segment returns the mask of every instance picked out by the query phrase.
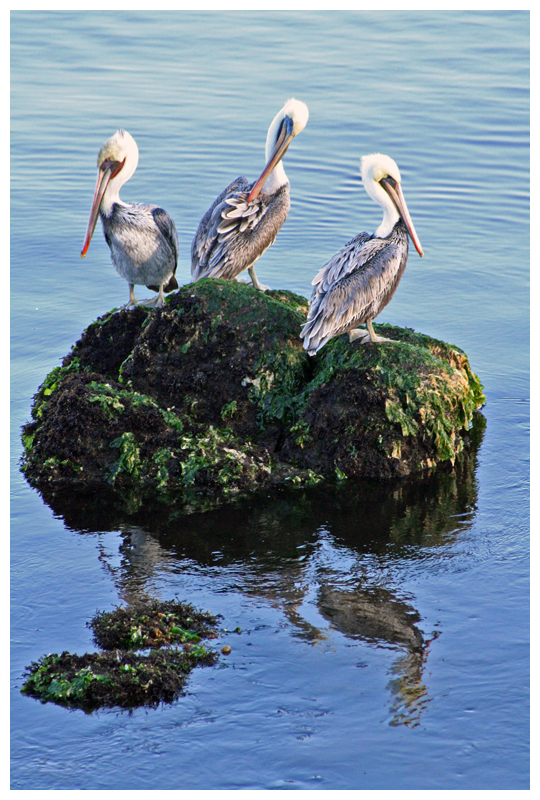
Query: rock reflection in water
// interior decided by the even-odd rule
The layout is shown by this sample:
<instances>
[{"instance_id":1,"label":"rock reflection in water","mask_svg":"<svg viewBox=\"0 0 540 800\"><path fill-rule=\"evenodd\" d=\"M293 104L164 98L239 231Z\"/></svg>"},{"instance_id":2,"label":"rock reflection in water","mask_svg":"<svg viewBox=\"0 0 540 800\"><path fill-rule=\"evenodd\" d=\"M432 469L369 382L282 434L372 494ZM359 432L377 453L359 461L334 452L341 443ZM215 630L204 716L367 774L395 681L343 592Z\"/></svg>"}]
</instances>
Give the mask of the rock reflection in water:
<instances>
[{"instance_id":1,"label":"rock reflection in water","mask_svg":"<svg viewBox=\"0 0 540 800\"><path fill-rule=\"evenodd\" d=\"M216 588L212 611L219 614L219 592L240 591L245 597L262 598L281 610L295 636L313 644L327 639L332 628L350 637L403 651L394 663L389 688L394 697L390 723L415 725L429 698L422 678L429 645L419 627L421 613L400 596L399 577L402 564L422 559L422 569L452 553L450 545L473 521L477 499L476 446L449 471L438 470L431 476L388 483L366 481L317 486L310 489L282 489L202 513L184 515L178 508L158 504L141 506L129 515L114 496L77 496L73 492L43 496L56 514L63 517L67 526L79 532L120 530L123 538L118 565L117 553L110 559L104 551L100 556L112 575L120 597L129 602L151 593L157 579L174 572L175 592L183 592L182 574L190 578L195 570L204 577L205 587ZM395 561L400 568L390 569Z\"/></svg>"},{"instance_id":2,"label":"rock reflection in water","mask_svg":"<svg viewBox=\"0 0 540 800\"><path fill-rule=\"evenodd\" d=\"M99 559L112 578L120 598L128 604L135 604L155 598L149 584L153 575L168 570L177 563L176 557L168 553L152 535L137 526L127 525L122 527L122 542L119 549L120 553L120 564L112 563L117 561L116 556L111 560L100 541L99 546L100 553Z\"/></svg>"}]
</instances>

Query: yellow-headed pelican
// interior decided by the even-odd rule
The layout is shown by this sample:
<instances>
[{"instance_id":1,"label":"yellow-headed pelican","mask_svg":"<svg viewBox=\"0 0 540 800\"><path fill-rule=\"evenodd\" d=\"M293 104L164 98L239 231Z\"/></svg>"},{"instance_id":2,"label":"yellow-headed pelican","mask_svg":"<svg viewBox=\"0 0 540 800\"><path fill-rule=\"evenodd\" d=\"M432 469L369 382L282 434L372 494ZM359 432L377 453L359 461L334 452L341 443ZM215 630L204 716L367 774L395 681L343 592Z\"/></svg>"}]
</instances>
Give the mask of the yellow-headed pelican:
<instances>
[{"instance_id":1,"label":"yellow-headed pelican","mask_svg":"<svg viewBox=\"0 0 540 800\"><path fill-rule=\"evenodd\" d=\"M128 132L120 129L102 146L97 159L98 175L87 232L81 256L86 256L99 214L101 218L104 234L111 251L111 258L117 271L129 284L129 301L125 308L135 306L134 285L144 285L159 293L155 298L140 302L145 305L161 307L164 301L163 293L179 288L175 276L178 254L178 239L174 222L167 212L155 205L122 202L119 197L119 189L134 173L138 163L139 152L136 142Z\"/></svg>"}]
</instances>

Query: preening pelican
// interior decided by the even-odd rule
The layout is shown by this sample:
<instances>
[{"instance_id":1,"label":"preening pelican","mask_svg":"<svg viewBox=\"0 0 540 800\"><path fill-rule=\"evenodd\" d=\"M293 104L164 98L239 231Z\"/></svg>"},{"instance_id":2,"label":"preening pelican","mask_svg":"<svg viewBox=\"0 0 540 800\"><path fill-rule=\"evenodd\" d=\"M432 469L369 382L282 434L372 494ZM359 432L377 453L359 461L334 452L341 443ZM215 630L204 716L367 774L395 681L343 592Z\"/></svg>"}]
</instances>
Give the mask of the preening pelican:
<instances>
[{"instance_id":1,"label":"preening pelican","mask_svg":"<svg viewBox=\"0 0 540 800\"><path fill-rule=\"evenodd\" d=\"M194 282L205 277L236 279L244 270L248 269L254 288L263 289L255 274L254 263L274 241L287 216L290 206L289 183L281 161L292 139L303 130L307 123L309 114L307 106L301 101L290 99L274 118L268 130L266 145L266 165L258 180L251 184L245 177L238 177L219 195L202 219L192 244L192 277Z\"/></svg>"},{"instance_id":2,"label":"preening pelican","mask_svg":"<svg viewBox=\"0 0 540 800\"><path fill-rule=\"evenodd\" d=\"M360 338L361 343L392 341L375 335L371 322L392 298L405 269L408 253L408 234L422 258L423 251L409 214L401 188L400 172L395 162L386 155L372 154L361 159L361 170L364 187L371 198L384 209L383 221L374 234L361 233L352 239L327 262L312 281L313 289L307 321L300 334L308 354L313 355L333 337L349 332L350 342ZM365 321L367 330L356 330L357 326Z\"/></svg>"},{"instance_id":3,"label":"preening pelican","mask_svg":"<svg viewBox=\"0 0 540 800\"><path fill-rule=\"evenodd\" d=\"M179 288L175 276L178 254L178 242L175 224L167 212L155 205L121 202L118 191L134 173L138 163L139 152L136 142L128 132L120 129L102 146L97 159L98 175L87 232L81 256L86 256L99 214L101 218L104 234L111 251L111 258L117 271L129 284L129 301L125 308L135 306L134 285L144 285L158 293L157 297L140 302L144 305L162 307L164 299L163 293Z\"/></svg>"}]
</instances>

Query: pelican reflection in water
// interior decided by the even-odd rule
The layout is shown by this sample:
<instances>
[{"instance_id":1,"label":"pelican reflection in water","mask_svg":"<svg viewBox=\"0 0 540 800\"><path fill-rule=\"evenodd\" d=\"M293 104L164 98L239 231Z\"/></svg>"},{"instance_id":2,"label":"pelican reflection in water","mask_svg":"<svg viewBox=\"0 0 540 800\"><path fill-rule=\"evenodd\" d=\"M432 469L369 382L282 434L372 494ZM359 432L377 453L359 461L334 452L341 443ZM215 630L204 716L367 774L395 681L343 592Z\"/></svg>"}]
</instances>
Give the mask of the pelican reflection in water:
<instances>
[{"instance_id":1,"label":"pelican reflection in water","mask_svg":"<svg viewBox=\"0 0 540 800\"><path fill-rule=\"evenodd\" d=\"M97 160L98 176L87 232L81 256L86 256L99 214L101 220L106 241L110 248L112 261L117 271L129 284L129 301L125 308L135 306L134 285L143 285L159 293L156 297L140 302L144 305L162 307L164 299L163 293L179 288L175 276L178 254L178 242L175 224L167 212L155 205L122 202L119 196L119 190L134 173L138 163L139 152L136 142L128 132L120 129L101 147Z\"/></svg>"},{"instance_id":2,"label":"pelican reflection in water","mask_svg":"<svg viewBox=\"0 0 540 800\"><path fill-rule=\"evenodd\" d=\"M364 186L369 196L381 206L384 213L382 222L374 234L361 233L354 237L327 262L312 281L313 289L307 321L301 333L306 351L312 356L333 337L349 332L350 342L360 338L361 343L391 341L375 334L372 322L393 297L406 266L409 234L421 258L423 252L407 208L401 188L400 172L395 162L386 155L373 154L362 158L361 169ZM357 330L358 325L366 321L367 330Z\"/></svg>"},{"instance_id":3,"label":"pelican reflection in water","mask_svg":"<svg viewBox=\"0 0 540 800\"><path fill-rule=\"evenodd\" d=\"M268 130L266 145L266 165L258 180L251 184L245 177L238 177L219 195L201 220L192 244L192 277L194 282L202 278L222 278L234 280L247 268L255 288L263 289L255 274L254 263L274 241L289 212L290 205L289 182L283 167L282 160L292 139L303 130L307 123L309 114L307 106L301 101L290 99L275 117Z\"/></svg>"}]
</instances>

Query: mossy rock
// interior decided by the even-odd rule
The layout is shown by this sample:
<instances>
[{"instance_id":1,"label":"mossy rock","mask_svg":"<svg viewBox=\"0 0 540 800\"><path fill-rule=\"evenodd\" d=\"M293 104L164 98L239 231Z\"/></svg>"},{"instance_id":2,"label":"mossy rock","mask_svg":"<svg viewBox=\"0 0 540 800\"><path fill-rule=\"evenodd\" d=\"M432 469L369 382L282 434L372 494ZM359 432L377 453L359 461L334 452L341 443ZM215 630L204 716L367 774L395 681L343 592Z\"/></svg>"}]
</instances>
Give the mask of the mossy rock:
<instances>
[{"instance_id":1,"label":"mossy rock","mask_svg":"<svg viewBox=\"0 0 540 800\"><path fill-rule=\"evenodd\" d=\"M346 336L331 341L313 358L306 356L299 334L309 306L305 299L288 291L259 292L238 282L206 279L183 287L159 310L137 309L112 312L90 325L61 365L50 373L34 398L31 421L23 429L24 454L22 467L30 484L49 488L107 486L126 499L126 505L140 504L148 494L192 508L199 503L216 502L285 482L307 485L329 478L390 478L412 474L444 463L452 465L466 444L475 413L485 400L481 386L461 349L408 330L385 325L375 327L396 342L376 345L349 344Z\"/></svg>"},{"instance_id":2,"label":"mossy rock","mask_svg":"<svg viewBox=\"0 0 540 800\"><path fill-rule=\"evenodd\" d=\"M179 696L192 669L197 666L214 664L217 659L216 654L200 646L181 651L171 648L150 651L147 655L126 651L117 650L101 653L72 654L66 651L60 654L49 654L27 667L27 678L22 689L23 693L41 700L91 712L99 708L116 707L131 709L141 706L155 707L162 703L171 702Z\"/></svg>"},{"instance_id":3,"label":"mossy rock","mask_svg":"<svg viewBox=\"0 0 540 800\"><path fill-rule=\"evenodd\" d=\"M110 612L98 612L88 624L94 632L94 640L99 647L105 650L123 649L158 648L177 643L197 644L204 638L212 639L217 637L217 618L208 612L198 611L189 604L173 601L164 601L152 600L118 608Z\"/></svg>"},{"instance_id":4,"label":"mossy rock","mask_svg":"<svg viewBox=\"0 0 540 800\"><path fill-rule=\"evenodd\" d=\"M40 700L90 712L103 707L135 708L141 706L155 706L175 700L181 692L189 674L195 667L214 664L218 657L215 652L206 648L201 639L213 639L217 637L217 618L209 613L196 610L191 604L174 601L159 601L155 599L141 599L136 604L120 607L110 612L97 612L87 625L93 629L96 644L106 652L79 655L66 652L44 656L26 668L26 679L21 691ZM133 651L149 648L150 653L142 654ZM182 649L175 649L174 644L183 644Z\"/></svg>"},{"instance_id":5,"label":"mossy rock","mask_svg":"<svg viewBox=\"0 0 540 800\"><path fill-rule=\"evenodd\" d=\"M380 345L351 345L346 336L333 339L316 355L312 379L297 397L297 418L282 448L282 457L303 467L316 469L327 475L335 471L338 477L368 477L388 478L401 477L433 467L442 462L453 463L466 444L476 411L485 401L482 385L472 371L466 355L459 348L407 329L384 324L377 326L377 331L393 341Z\"/></svg>"}]
</instances>

